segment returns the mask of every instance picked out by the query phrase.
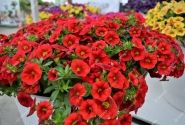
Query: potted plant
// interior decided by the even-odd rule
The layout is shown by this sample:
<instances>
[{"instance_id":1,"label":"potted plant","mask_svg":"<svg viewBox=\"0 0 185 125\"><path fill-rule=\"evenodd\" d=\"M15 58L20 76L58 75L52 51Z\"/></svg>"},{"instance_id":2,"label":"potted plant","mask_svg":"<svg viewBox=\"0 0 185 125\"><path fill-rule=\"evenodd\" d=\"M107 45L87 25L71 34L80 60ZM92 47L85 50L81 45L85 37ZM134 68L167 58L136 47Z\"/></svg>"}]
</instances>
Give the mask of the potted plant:
<instances>
[{"instance_id":1,"label":"potted plant","mask_svg":"<svg viewBox=\"0 0 185 125\"><path fill-rule=\"evenodd\" d=\"M165 78L168 76L179 77L184 73L184 55L180 47L174 39L144 26L144 18L138 13L112 13L102 16L98 16L93 18L89 17L84 19L68 18L55 17L32 24L21 29L18 32L7 37L3 36L1 39L0 54L0 90L3 94L12 95L16 95L20 104L30 109L29 116L36 112L40 125L89 125L125 125L131 124L132 120L130 113L132 111L137 111L143 105L148 88L145 79L146 73L149 73L152 77ZM37 102L37 98L32 97L33 94L49 97L49 100Z\"/></svg>"}]
</instances>

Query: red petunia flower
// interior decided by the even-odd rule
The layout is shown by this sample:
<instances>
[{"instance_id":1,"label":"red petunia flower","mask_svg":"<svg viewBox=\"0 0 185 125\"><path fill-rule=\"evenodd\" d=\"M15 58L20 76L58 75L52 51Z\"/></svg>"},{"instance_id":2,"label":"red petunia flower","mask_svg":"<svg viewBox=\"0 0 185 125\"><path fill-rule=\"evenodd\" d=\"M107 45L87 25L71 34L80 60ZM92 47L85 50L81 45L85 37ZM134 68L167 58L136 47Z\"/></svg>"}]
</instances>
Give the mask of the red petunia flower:
<instances>
[{"instance_id":1,"label":"red petunia flower","mask_svg":"<svg viewBox=\"0 0 185 125\"><path fill-rule=\"evenodd\" d=\"M96 50L98 51L92 51L91 56L90 54L89 64L91 65L97 63L99 63L108 64L110 60L108 56L105 52L101 50Z\"/></svg>"},{"instance_id":2,"label":"red petunia flower","mask_svg":"<svg viewBox=\"0 0 185 125\"><path fill-rule=\"evenodd\" d=\"M27 53L31 51L32 47L31 43L27 41L24 40L22 41L18 44L18 51L23 51L21 52Z\"/></svg>"},{"instance_id":3,"label":"red petunia flower","mask_svg":"<svg viewBox=\"0 0 185 125\"><path fill-rule=\"evenodd\" d=\"M38 117L40 121L47 120L48 120L50 116L51 116L53 111L53 107L49 101L43 101L39 103L36 108L37 114Z\"/></svg>"},{"instance_id":4,"label":"red petunia flower","mask_svg":"<svg viewBox=\"0 0 185 125\"><path fill-rule=\"evenodd\" d=\"M75 52L79 57L84 59L89 57L91 51L89 47L83 45L79 45L78 47L77 45Z\"/></svg>"},{"instance_id":5,"label":"red petunia flower","mask_svg":"<svg viewBox=\"0 0 185 125\"><path fill-rule=\"evenodd\" d=\"M24 92L18 92L17 97L18 100L20 104L26 107L31 107L34 101L33 100L30 95L29 95Z\"/></svg>"},{"instance_id":6,"label":"red petunia flower","mask_svg":"<svg viewBox=\"0 0 185 125\"><path fill-rule=\"evenodd\" d=\"M39 45L36 51L35 56L40 59L41 58L45 60L52 56L52 47L48 44L44 44L40 46Z\"/></svg>"},{"instance_id":7,"label":"red petunia flower","mask_svg":"<svg viewBox=\"0 0 185 125\"><path fill-rule=\"evenodd\" d=\"M120 121L120 125L131 125L132 121L132 118L130 114L122 114L124 115L120 116L118 120Z\"/></svg>"},{"instance_id":8,"label":"red petunia flower","mask_svg":"<svg viewBox=\"0 0 185 125\"><path fill-rule=\"evenodd\" d=\"M168 65L165 63L161 63L157 65L157 69L159 74L162 75L169 75L170 74L172 70L172 66Z\"/></svg>"},{"instance_id":9,"label":"red petunia flower","mask_svg":"<svg viewBox=\"0 0 185 125\"><path fill-rule=\"evenodd\" d=\"M140 62L141 67L148 69L150 69L154 68L157 62L157 58L155 54L153 54L145 53L145 57L142 61L141 59Z\"/></svg>"},{"instance_id":10,"label":"red petunia flower","mask_svg":"<svg viewBox=\"0 0 185 125\"><path fill-rule=\"evenodd\" d=\"M15 66L20 64L20 63L25 61L25 53L23 51L19 51L12 57L11 62L11 64Z\"/></svg>"},{"instance_id":11,"label":"red petunia flower","mask_svg":"<svg viewBox=\"0 0 185 125\"><path fill-rule=\"evenodd\" d=\"M145 58L145 53L144 49L134 48L131 52L131 54L134 60L137 61L141 60Z\"/></svg>"},{"instance_id":12,"label":"red petunia flower","mask_svg":"<svg viewBox=\"0 0 185 125\"><path fill-rule=\"evenodd\" d=\"M74 59L71 64L72 71L78 76L83 77L84 77L90 72L90 68L88 64L85 62L79 59Z\"/></svg>"},{"instance_id":13,"label":"red petunia flower","mask_svg":"<svg viewBox=\"0 0 185 125\"><path fill-rule=\"evenodd\" d=\"M119 71L120 70L116 68L112 68L109 73L107 77L107 79L112 87L115 88L119 89L128 88L129 84L127 80L123 74Z\"/></svg>"},{"instance_id":14,"label":"red petunia flower","mask_svg":"<svg viewBox=\"0 0 185 125\"><path fill-rule=\"evenodd\" d=\"M82 116L78 113L74 112L74 113L69 114L65 120L64 123L64 125L87 125L87 124L84 120L83 122Z\"/></svg>"},{"instance_id":15,"label":"red petunia flower","mask_svg":"<svg viewBox=\"0 0 185 125\"><path fill-rule=\"evenodd\" d=\"M73 47L71 48L75 47L75 44L76 46L79 42L79 38L77 36L70 34L68 35L66 35L63 39L63 45L66 47L70 48Z\"/></svg>"},{"instance_id":16,"label":"red petunia flower","mask_svg":"<svg viewBox=\"0 0 185 125\"><path fill-rule=\"evenodd\" d=\"M70 89L69 96L70 104L73 105L77 106L81 103L83 98L82 97L86 94L86 90L84 86L82 84L78 83L76 84Z\"/></svg>"},{"instance_id":17,"label":"red petunia flower","mask_svg":"<svg viewBox=\"0 0 185 125\"><path fill-rule=\"evenodd\" d=\"M113 31L109 31L109 33L108 31L104 37L105 42L106 42L111 45L113 46L117 45L120 41L119 35L115 32Z\"/></svg>"},{"instance_id":18,"label":"red petunia flower","mask_svg":"<svg viewBox=\"0 0 185 125\"><path fill-rule=\"evenodd\" d=\"M50 69L48 72L48 80L53 81L55 81L58 77L58 71L54 69Z\"/></svg>"},{"instance_id":19,"label":"red petunia flower","mask_svg":"<svg viewBox=\"0 0 185 125\"><path fill-rule=\"evenodd\" d=\"M88 120L92 118L96 117L97 106L94 100L92 100L88 99L88 100L82 102L80 106L80 112L78 112L82 115L83 119Z\"/></svg>"},{"instance_id":20,"label":"red petunia flower","mask_svg":"<svg viewBox=\"0 0 185 125\"><path fill-rule=\"evenodd\" d=\"M135 69L132 70L132 71L128 73L129 80L134 86L138 86L139 82L139 79L143 76Z\"/></svg>"},{"instance_id":21,"label":"red petunia flower","mask_svg":"<svg viewBox=\"0 0 185 125\"><path fill-rule=\"evenodd\" d=\"M123 61L130 61L132 59L131 52L130 50L123 50L125 51L121 51L119 54L120 60Z\"/></svg>"},{"instance_id":22,"label":"red petunia flower","mask_svg":"<svg viewBox=\"0 0 185 125\"><path fill-rule=\"evenodd\" d=\"M115 31L119 29L120 27L120 25L118 23L114 22L108 22L109 27L110 29Z\"/></svg>"},{"instance_id":23,"label":"red petunia flower","mask_svg":"<svg viewBox=\"0 0 185 125\"><path fill-rule=\"evenodd\" d=\"M22 83L21 86L21 90L25 92L26 93L30 94L34 94L38 93L38 92L40 89L40 85L41 84L37 83L33 85L28 85L24 83Z\"/></svg>"},{"instance_id":24,"label":"red petunia flower","mask_svg":"<svg viewBox=\"0 0 185 125\"><path fill-rule=\"evenodd\" d=\"M163 54L167 54L171 52L171 48L170 44L169 44L166 42L159 42L158 47L157 47L159 52Z\"/></svg>"},{"instance_id":25,"label":"red petunia flower","mask_svg":"<svg viewBox=\"0 0 185 125\"><path fill-rule=\"evenodd\" d=\"M132 39L132 43L134 47L139 48L144 48L143 43L142 45L142 40L140 38L134 37Z\"/></svg>"},{"instance_id":26,"label":"red petunia flower","mask_svg":"<svg viewBox=\"0 0 185 125\"><path fill-rule=\"evenodd\" d=\"M118 108L114 100L110 97L108 99L104 101L100 101L96 100L97 106L98 106L97 110L97 114L100 118L105 119L114 119L116 117L118 110Z\"/></svg>"},{"instance_id":27,"label":"red petunia flower","mask_svg":"<svg viewBox=\"0 0 185 125\"><path fill-rule=\"evenodd\" d=\"M26 65L23 70L21 74L21 80L26 84L31 85L36 84L39 79L40 79L42 75L42 71L38 64L34 63L30 63L26 64Z\"/></svg>"},{"instance_id":28,"label":"red petunia flower","mask_svg":"<svg viewBox=\"0 0 185 125\"><path fill-rule=\"evenodd\" d=\"M129 32L132 37L139 37L141 34L141 30L140 29L136 27L132 27L132 29L131 27Z\"/></svg>"},{"instance_id":29,"label":"red petunia flower","mask_svg":"<svg viewBox=\"0 0 185 125\"><path fill-rule=\"evenodd\" d=\"M111 93L111 89L108 84L108 83L103 81L99 81L95 83L93 83L93 84L91 92L94 99L97 99L101 101L105 101L110 95Z\"/></svg>"},{"instance_id":30,"label":"red petunia flower","mask_svg":"<svg viewBox=\"0 0 185 125\"><path fill-rule=\"evenodd\" d=\"M81 28L77 20L75 19L70 19L72 20L68 20L67 25L68 31L72 33L78 33L81 29Z\"/></svg>"},{"instance_id":31,"label":"red petunia flower","mask_svg":"<svg viewBox=\"0 0 185 125\"><path fill-rule=\"evenodd\" d=\"M96 35L101 37L105 36L105 35L107 32L107 28L103 27L98 27L95 31Z\"/></svg>"},{"instance_id":32,"label":"red petunia flower","mask_svg":"<svg viewBox=\"0 0 185 125\"><path fill-rule=\"evenodd\" d=\"M100 41L95 41L97 42L93 43L92 48L96 48L95 49L97 48L100 49L104 49L106 45L105 41L101 40L98 40Z\"/></svg>"},{"instance_id":33,"label":"red petunia flower","mask_svg":"<svg viewBox=\"0 0 185 125\"><path fill-rule=\"evenodd\" d=\"M123 105L123 100L124 102L123 98L124 100L125 92L123 91L120 91L116 92L113 96L113 98L115 102L117 105L118 109L120 109L120 106Z\"/></svg>"}]
</instances>

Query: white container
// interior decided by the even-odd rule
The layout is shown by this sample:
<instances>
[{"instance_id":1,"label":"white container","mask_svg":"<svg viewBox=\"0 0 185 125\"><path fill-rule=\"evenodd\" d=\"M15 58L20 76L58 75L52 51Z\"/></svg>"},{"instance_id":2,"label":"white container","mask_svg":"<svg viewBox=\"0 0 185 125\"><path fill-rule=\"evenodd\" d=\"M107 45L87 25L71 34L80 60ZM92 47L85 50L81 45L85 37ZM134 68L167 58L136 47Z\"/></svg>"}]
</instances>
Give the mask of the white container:
<instances>
[{"instance_id":1,"label":"white container","mask_svg":"<svg viewBox=\"0 0 185 125\"><path fill-rule=\"evenodd\" d=\"M22 106L18 101L16 97L15 100L15 101L20 114L20 116L24 124L25 125L38 125L38 118L36 114L35 112L33 115L32 115L28 117L27 116L28 112L29 114L29 108ZM50 99L47 97L38 96L32 95L33 100L35 97L36 99L36 101L37 103L41 101L48 100Z\"/></svg>"}]
</instances>

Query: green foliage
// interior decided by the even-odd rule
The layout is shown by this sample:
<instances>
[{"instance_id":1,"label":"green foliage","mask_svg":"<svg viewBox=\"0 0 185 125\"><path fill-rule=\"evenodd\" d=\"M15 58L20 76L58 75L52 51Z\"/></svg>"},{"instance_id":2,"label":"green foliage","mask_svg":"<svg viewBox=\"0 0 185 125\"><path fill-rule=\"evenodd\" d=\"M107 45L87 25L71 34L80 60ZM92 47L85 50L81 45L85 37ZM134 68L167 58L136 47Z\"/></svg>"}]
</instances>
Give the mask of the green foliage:
<instances>
[{"instance_id":1,"label":"green foliage","mask_svg":"<svg viewBox=\"0 0 185 125\"><path fill-rule=\"evenodd\" d=\"M12 56L15 55L16 51L17 53L17 48L16 48L12 46L8 46L4 47L4 55Z\"/></svg>"},{"instance_id":2,"label":"green foliage","mask_svg":"<svg viewBox=\"0 0 185 125\"><path fill-rule=\"evenodd\" d=\"M91 93L92 86L88 83L83 83L83 85L84 85L86 89L86 93L84 97L88 97Z\"/></svg>"},{"instance_id":3,"label":"green foliage","mask_svg":"<svg viewBox=\"0 0 185 125\"><path fill-rule=\"evenodd\" d=\"M53 102L55 109L54 113L53 114L52 119L53 119L55 124L57 125L61 125L64 124L64 120L69 113L70 115L71 109L71 105L69 103L68 96L70 95L66 94L61 94L59 98Z\"/></svg>"},{"instance_id":4,"label":"green foliage","mask_svg":"<svg viewBox=\"0 0 185 125\"><path fill-rule=\"evenodd\" d=\"M127 101L133 101L134 98L137 92L137 88L133 86L131 86L126 90L126 94L124 100Z\"/></svg>"},{"instance_id":5,"label":"green foliage","mask_svg":"<svg viewBox=\"0 0 185 125\"><path fill-rule=\"evenodd\" d=\"M27 38L28 41L34 42L38 40L38 37L35 35L29 35Z\"/></svg>"},{"instance_id":6,"label":"green foliage","mask_svg":"<svg viewBox=\"0 0 185 125\"><path fill-rule=\"evenodd\" d=\"M136 21L134 15L129 15L128 24L134 26L136 25Z\"/></svg>"},{"instance_id":7,"label":"green foliage","mask_svg":"<svg viewBox=\"0 0 185 125\"><path fill-rule=\"evenodd\" d=\"M123 45L123 50L131 50L133 46L131 41L126 41Z\"/></svg>"},{"instance_id":8,"label":"green foliage","mask_svg":"<svg viewBox=\"0 0 185 125\"><path fill-rule=\"evenodd\" d=\"M117 54L121 51L124 50L123 46L122 46L116 45L118 46L106 46L104 50L107 54L111 57Z\"/></svg>"},{"instance_id":9,"label":"green foliage","mask_svg":"<svg viewBox=\"0 0 185 125\"><path fill-rule=\"evenodd\" d=\"M19 83L18 82L16 83L11 84L13 85L8 86L4 86L0 85L0 96L4 95L11 96L16 96L17 91L18 93L19 87Z\"/></svg>"}]
</instances>

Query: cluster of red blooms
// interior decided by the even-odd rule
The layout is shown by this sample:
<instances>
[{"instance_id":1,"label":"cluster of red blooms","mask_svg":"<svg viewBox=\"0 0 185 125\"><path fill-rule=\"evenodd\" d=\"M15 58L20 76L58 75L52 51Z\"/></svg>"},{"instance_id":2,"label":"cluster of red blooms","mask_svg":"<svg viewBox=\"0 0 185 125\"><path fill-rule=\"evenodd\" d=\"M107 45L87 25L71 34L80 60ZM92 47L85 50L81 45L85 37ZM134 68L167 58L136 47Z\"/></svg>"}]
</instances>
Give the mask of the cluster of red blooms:
<instances>
[{"instance_id":1,"label":"cluster of red blooms","mask_svg":"<svg viewBox=\"0 0 185 125\"><path fill-rule=\"evenodd\" d=\"M132 120L130 112L135 111L143 105L148 87L144 78L147 72L153 77L172 76L179 77L183 74L184 68L184 55L179 45L171 38L165 35L159 33L143 26L144 21L143 17L137 13L132 14L113 14L92 18L89 17L83 20L73 19L75 18L65 19L56 17L30 25L20 30L15 34L8 37L1 35L0 42L1 42L0 51L0 86L11 86L15 84L19 85L17 97L20 103L24 106L31 108L29 115L36 111L40 121L48 120L56 110L50 101L44 101L37 104L30 96L30 94L36 94L41 91L42 84L48 85L46 81L55 82L60 78L59 72L56 67L60 66L64 68L68 66L75 76L78 77L78 82L75 81L69 84L69 92L67 92L70 105L72 109L70 113L66 116L63 125L87 125L95 119L99 119L99 123L92 123L103 125L130 125ZM41 60L45 62L53 61L53 63L46 68L36 60ZM83 83L88 83L89 90ZM47 78L42 78L47 75Z\"/></svg>"}]
</instances>

